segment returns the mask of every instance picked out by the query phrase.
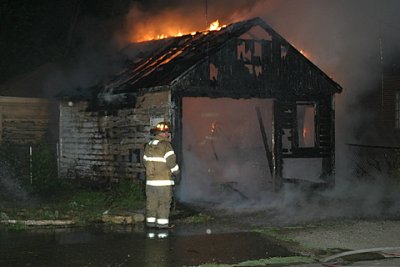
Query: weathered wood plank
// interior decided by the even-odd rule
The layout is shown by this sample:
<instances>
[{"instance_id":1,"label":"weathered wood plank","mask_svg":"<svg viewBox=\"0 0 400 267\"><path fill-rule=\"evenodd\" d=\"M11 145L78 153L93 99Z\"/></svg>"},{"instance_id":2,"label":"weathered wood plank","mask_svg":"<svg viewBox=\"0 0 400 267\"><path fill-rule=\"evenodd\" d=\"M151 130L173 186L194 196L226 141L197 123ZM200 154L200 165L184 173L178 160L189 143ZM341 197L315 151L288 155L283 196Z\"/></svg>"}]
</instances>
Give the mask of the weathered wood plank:
<instances>
[{"instance_id":1,"label":"weathered wood plank","mask_svg":"<svg viewBox=\"0 0 400 267\"><path fill-rule=\"evenodd\" d=\"M1 220L0 223L3 224L20 224L28 226L64 226L71 225L75 224L75 221L71 220L15 220L9 219L11 220Z\"/></svg>"}]
</instances>

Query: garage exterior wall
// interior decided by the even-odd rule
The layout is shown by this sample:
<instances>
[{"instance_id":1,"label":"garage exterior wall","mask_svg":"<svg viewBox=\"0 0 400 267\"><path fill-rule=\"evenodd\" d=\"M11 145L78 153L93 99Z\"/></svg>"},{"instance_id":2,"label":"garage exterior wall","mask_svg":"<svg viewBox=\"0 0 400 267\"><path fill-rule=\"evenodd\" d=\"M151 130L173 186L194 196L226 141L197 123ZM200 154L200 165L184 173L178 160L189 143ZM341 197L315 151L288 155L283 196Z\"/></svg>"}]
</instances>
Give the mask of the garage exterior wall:
<instances>
[{"instance_id":1,"label":"garage exterior wall","mask_svg":"<svg viewBox=\"0 0 400 267\"><path fill-rule=\"evenodd\" d=\"M147 93L137 97L135 107L133 103L131 108L117 109L113 112L105 110L90 111L89 102L83 101L75 103L64 101L60 105L60 160L59 169L61 177L90 179L102 183L109 183L127 178L138 178L144 171L141 160L145 143L149 141L151 124L154 120L171 120L172 113L170 91L162 91L161 92Z\"/></svg>"},{"instance_id":2,"label":"garage exterior wall","mask_svg":"<svg viewBox=\"0 0 400 267\"><path fill-rule=\"evenodd\" d=\"M53 126L54 120L52 120L51 112L52 102L48 100L39 98L9 97L0 97L0 141L15 144L37 144L44 141L48 135L52 126Z\"/></svg>"}]
</instances>

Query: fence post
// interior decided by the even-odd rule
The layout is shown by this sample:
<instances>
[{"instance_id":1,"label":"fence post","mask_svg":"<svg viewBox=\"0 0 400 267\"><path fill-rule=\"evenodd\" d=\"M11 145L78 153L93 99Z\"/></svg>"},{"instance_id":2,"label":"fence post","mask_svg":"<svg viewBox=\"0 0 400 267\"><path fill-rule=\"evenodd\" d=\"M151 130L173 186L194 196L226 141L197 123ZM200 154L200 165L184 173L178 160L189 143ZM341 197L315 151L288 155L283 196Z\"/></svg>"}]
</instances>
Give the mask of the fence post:
<instances>
[{"instance_id":1,"label":"fence post","mask_svg":"<svg viewBox=\"0 0 400 267\"><path fill-rule=\"evenodd\" d=\"M33 165L32 157L33 153L32 146L31 144L29 148L30 165L30 183L32 186L33 182L33 169L32 171Z\"/></svg>"},{"instance_id":2,"label":"fence post","mask_svg":"<svg viewBox=\"0 0 400 267\"><path fill-rule=\"evenodd\" d=\"M58 142L56 142L56 149L57 165L57 178L60 178L60 143Z\"/></svg>"}]
</instances>

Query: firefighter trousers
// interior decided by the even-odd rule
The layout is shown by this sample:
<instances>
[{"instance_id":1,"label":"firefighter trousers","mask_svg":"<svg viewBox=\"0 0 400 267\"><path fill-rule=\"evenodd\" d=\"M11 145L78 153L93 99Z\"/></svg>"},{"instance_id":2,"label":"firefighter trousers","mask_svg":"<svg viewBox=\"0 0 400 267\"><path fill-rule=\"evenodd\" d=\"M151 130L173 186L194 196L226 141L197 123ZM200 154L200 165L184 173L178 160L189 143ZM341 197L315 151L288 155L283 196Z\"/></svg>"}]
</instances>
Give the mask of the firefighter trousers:
<instances>
[{"instance_id":1,"label":"firefighter trousers","mask_svg":"<svg viewBox=\"0 0 400 267\"><path fill-rule=\"evenodd\" d=\"M169 225L169 219L170 209L172 198L172 186L168 185L169 186L156 186L146 185L146 225L150 227L167 228Z\"/></svg>"}]
</instances>

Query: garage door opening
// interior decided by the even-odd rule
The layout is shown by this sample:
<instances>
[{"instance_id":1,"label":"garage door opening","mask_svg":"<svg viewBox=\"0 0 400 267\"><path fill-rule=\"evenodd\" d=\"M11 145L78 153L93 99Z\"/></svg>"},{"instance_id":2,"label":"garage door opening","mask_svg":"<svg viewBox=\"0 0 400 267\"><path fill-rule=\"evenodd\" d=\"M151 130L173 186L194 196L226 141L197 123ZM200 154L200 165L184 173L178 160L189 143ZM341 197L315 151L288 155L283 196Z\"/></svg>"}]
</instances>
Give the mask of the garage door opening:
<instances>
[{"instance_id":1,"label":"garage door opening","mask_svg":"<svg viewBox=\"0 0 400 267\"><path fill-rule=\"evenodd\" d=\"M273 186L269 164L265 148L273 149L273 99L245 99L185 97L183 98L182 115L182 180L177 189L177 195L180 201L191 203L224 203L236 201L256 200L271 192Z\"/></svg>"}]
</instances>

